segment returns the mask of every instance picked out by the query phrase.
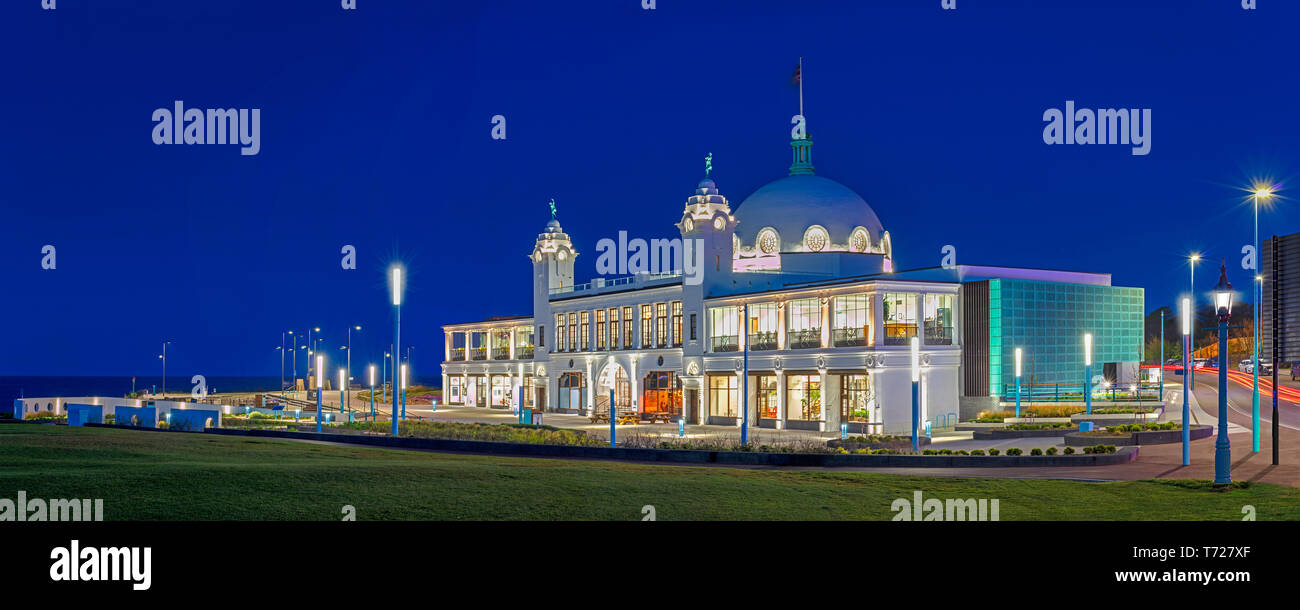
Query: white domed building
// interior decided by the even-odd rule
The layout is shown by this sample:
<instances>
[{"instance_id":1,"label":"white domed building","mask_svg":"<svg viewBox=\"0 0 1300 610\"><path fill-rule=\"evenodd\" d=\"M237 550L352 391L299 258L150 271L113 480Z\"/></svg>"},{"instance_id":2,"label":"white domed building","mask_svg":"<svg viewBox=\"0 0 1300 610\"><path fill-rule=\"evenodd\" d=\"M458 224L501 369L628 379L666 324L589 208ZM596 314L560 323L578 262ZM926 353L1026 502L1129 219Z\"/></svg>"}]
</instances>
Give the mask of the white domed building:
<instances>
[{"instance_id":1,"label":"white domed building","mask_svg":"<svg viewBox=\"0 0 1300 610\"><path fill-rule=\"evenodd\" d=\"M533 270L533 311L528 315L444 325L446 356L442 364L444 397L447 404L506 409L520 407L607 422L611 414L621 422L686 422L692 426L739 427L810 431L830 436L841 432L907 435L949 429L979 410L1005 405L1011 350L1023 344L1041 352L1036 365L1054 382L1079 378L1082 367L1044 337L1042 316L1027 315L1022 306L1043 308L1042 292L1051 294L1053 328L1114 333L1099 360L1130 362L1141 359L1141 289L1111 288L1109 274L956 265L897 271L890 234L871 205L859 193L813 171L810 139L794 139L789 174L759 188L734 207L708 173L686 200L675 225L681 239L655 239L657 233L598 241L594 280L575 284L576 248L553 217L529 254ZM1113 305L1093 312L1090 304L1126 290ZM914 374L919 390L916 413L912 404Z\"/></svg>"}]
</instances>

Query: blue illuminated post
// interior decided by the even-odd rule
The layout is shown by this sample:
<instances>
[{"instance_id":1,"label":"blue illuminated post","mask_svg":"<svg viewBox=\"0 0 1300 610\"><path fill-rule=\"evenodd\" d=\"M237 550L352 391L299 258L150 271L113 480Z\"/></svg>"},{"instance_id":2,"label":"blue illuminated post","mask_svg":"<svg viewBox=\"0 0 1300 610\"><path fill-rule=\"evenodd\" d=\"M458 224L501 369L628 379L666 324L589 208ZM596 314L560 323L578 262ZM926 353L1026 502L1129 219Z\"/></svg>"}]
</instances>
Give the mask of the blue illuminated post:
<instances>
[{"instance_id":1,"label":"blue illuminated post","mask_svg":"<svg viewBox=\"0 0 1300 610\"><path fill-rule=\"evenodd\" d=\"M1254 196L1254 244L1255 252L1253 269L1257 280L1253 284L1253 291L1254 303L1252 315L1253 319L1253 359L1252 374L1253 380L1252 403L1252 452L1256 453L1260 452L1260 395L1259 376L1260 360L1259 353L1260 313L1262 297L1262 276L1259 263L1260 257L1258 222L1259 218L1259 203L1261 197L1268 198L1271 194L1271 190L1265 186L1255 189Z\"/></svg>"},{"instance_id":2,"label":"blue illuminated post","mask_svg":"<svg viewBox=\"0 0 1300 610\"><path fill-rule=\"evenodd\" d=\"M316 379L317 397L316 420L316 432L321 434L322 430L323 404L323 356L318 354L316 364Z\"/></svg>"},{"instance_id":3,"label":"blue illuminated post","mask_svg":"<svg viewBox=\"0 0 1300 610\"><path fill-rule=\"evenodd\" d=\"M402 270L400 266L394 266L391 270L391 291L395 325L394 346L400 346L400 313L402 286L401 281ZM392 408L390 418L392 422L392 436L399 436L399 401L398 392L394 391L392 398ZM395 362L397 359L397 347L393 347L393 355ZM395 369L395 378L397 377Z\"/></svg>"},{"instance_id":4,"label":"blue illuminated post","mask_svg":"<svg viewBox=\"0 0 1300 610\"><path fill-rule=\"evenodd\" d=\"M1162 307L1160 311L1160 355L1158 363L1158 396L1162 404L1164 398L1163 389L1164 351L1164 331L1165 323L1164 308Z\"/></svg>"},{"instance_id":5,"label":"blue illuminated post","mask_svg":"<svg viewBox=\"0 0 1300 610\"><path fill-rule=\"evenodd\" d=\"M1200 256L1199 253L1192 253L1189 259L1189 290L1195 299L1195 290L1194 273L1195 265L1199 260ZM1194 355L1195 348L1194 344L1195 328L1195 317L1192 316L1189 328L1188 347L1188 352ZM1188 367L1184 372L1191 375L1188 381L1189 386L1194 389L1195 385L1195 373L1190 361L1185 361L1185 366Z\"/></svg>"},{"instance_id":6,"label":"blue illuminated post","mask_svg":"<svg viewBox=\"0 0 1300 610\"><path fill-rule=\"evenodd\" d=\"M402 363L401 368L401 386L400 390L401 396L401 419L405 421L406 393L408 372L407 374L408 367L407 363Z\"/></svg>"},{"instance_id":7,"label":"blue illuminated post","mask_svg":"<svg viewBox=\"0 0 1300 610\"><path fill-rule=\"evenodd\" d=\"M1086 412L1089 416L1091 413L1091 385L1092 347L1092 333L1085 333L1084 338L1085 364L1085 378L1083 390L1085 398Z\"/></svg>"},{"instance_id":8,"label":"blue illuminated post","mask_svg":"<svg viewBox=\"0 0 1300 610\"><path fill-rule=\"evenodd\" d=\"M375 367L373 365L369 365L369 375L370 397L371 408L370 413L371 420L373 421L375 417L375 397L374 393L375 379Z\"/></svg>"},{"instance_id":9,"label":"blue illuminated post","mask_svg":"<svg viewBox=\"0 0 1300 610\"><path fill-rule=\"evenodd\" d=\"M1015 368L1016 390L1016 401L1015 416L1019 419L1021 408L1021 385L1022 363L1022 348L1017 347L1015 350Z\"/></svg>"},{"instance_id":10,"label":"blue illuminated post","mask_svg":"<svg viewBox=\"0 0 1300 610\"><path fill-rule=\"evenodd\" d=\"M919 400L920 365L919 348L919 338L914 335L911 339L911 368L912 390L912 448L914 452L919 451L919 444L918 431L920 415Z\"/></svg>"},{"instance_id":11,"label":"blue illuminated post","mask_svg":"<svg viewBox=\"0 0 1300 610\"><path fill-rule=\"evenodd\" d=\"M1231 482L1230 468L1231 464L1230 443L1228 435L1227 391L1227 326L1231 311L1232 301L1232 287L1226 277L1226 260L1221 266L1221 273L1219 281L1214 290L1216 308L1219 324L1219 335L1218 350L1219 354L1218 421L1219 428L1215 448L1215 484L1226 484Z\"/></svg>"},{"instance_id":12,"label":"blue illuminated post","mask_svg":"<svg viewBox=\"0 0 1300 610\"><path fill-rule=\"evenodd\" d=\"M346 399L346 369L340 367L339 372L339 381L340 403L340 413L343 412Z\"/></svg>"},{"instance_id":13,"label":"blue illuminated post","mask_svg":"<svg viewBox=\"0 0 1300 610\"><path fill-rule=\"evenodd\" d=\"M1190 465L1190 436L1188 422L1190 418L1189 398L1190 388L1190 334L1191 302L1190 298L1183 298L1182 305L1183 363L1183 394L1182 417L1182 462L1184 466Z\"/></svg>"},{"instance_id":14,"label":"blue illuminated post","mask_svg":"<svg viewBox=\"0 0 1300 610\"><path fill-rule=\"evenodd\" d=\"M613 387L611 387L609 397L609 410L610 432L610 447L612 448L616 446L616 432L615 423L616 419L615 415L616 411L615 406L615 391Z\"/></svg>"}]
</instances>

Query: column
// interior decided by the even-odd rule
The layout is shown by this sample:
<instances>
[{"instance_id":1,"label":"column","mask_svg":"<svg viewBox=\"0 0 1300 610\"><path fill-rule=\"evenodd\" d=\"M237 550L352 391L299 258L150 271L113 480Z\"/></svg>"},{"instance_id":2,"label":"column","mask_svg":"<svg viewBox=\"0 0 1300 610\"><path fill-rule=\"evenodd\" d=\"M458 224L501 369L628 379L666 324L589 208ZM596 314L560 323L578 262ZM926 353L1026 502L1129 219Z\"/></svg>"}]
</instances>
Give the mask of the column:
<instances>
[{"instance_id":1,"label":"column","mask_svg":"<svg viewBox=\"0 0 1300 610\"><path fill-rule=\"evenodd\" d=\"M708 390L709 382L709 376L706 374L701 376L700 410L699 411L699 424L707 424L711 407L710 402L710 394Z\"/></svg>"},{"instance_id":2,"label":"column","mask_svg":"<svg viewBox=\"0 0 1300 610\"><path fill-rule=\"evenodd\" d=\"M825 348L830 345L830 339L829 300L826 296L819 299L820 309L820 316L819 318L821 347Z\"/></svg>"},{"instance_id":3,"label":"column","mask_svg":"<svg viewBox=\"0 0 1300 610\"><path fill-rule=\"evenodd\" d=\"M878 346L883 344L885 335L884 330L884 309L883 304L884 298L882 292L878 291L872 293L870 297L871 307L871 345Z\"/></svg>"},{"instance_id":4,"label":"column","mask_svg":"<svg viewBox=\"0 0 1300 610\"><path fill-rule=\"evenodd\" d=\"M734 375L736 386L736 397L738 401L736 413L736 427L739 428L743 426L744 414L742 411L747 410L747 406L745 403L745 390L741 372ZM742 342L747 334L743 328L740 334Z\"/></svg>"},{"instance_id":5,"label":"column","mask_svg":"<svg viewBox=\"0 0 1300 610\"><path fill-rule=\"evenodd\" d=\"M786 349L787 342L786 335L786 322L785 307L786 303L780 300L777 304L777 349L782 350Z\"/></svg>"},{"instance_id":6,"label":"column","mask_svg":"<svg viewBox=\"0 0 1300 610\"><path fill-rule=\"evenodd\" d=\"M632 392L631 401L633 412L640 412L640 405L639 403L642 392L642 386L643 384L642 377L638 370L637 363L638 358L634 355L631 359L630 373L631 379L630 378Z\"/></svg>"},{"instance_id":7,"label":"column","mask_svg":"<svg viewBox=\"0 0 1300 610\"><path fill-rule=\"evenodd\" d=\"M512 327L509 332L509 345L508 347L509 359L513 360L517 359L515 351L516 349L516 337L517 327Z\"/></svg>"},{"instance_id":8,"label":"column","mask_svg":"<svg viewBox=\"0 0 1300 610\"><path fill-rule=\"evenodd\" d=\"M589 356L586 360L586 382L587 390L586 403L585 407L588 414L593 412L594 408L594 400L596 388L592 374L593 366L592 360Z\"/></svg>"},{"instance_id":9,"label":"column","mask_svg":"<svg viewBox=\"0 0 1300 610\"><path fill-rule=\"evenodd\" d=\"M449 377L444 370L441 376L441 388L442 392L441 401L445 407L447 403L450 395L449 388ZM367 369L367 383L368 381L368 375L369 373Z\"/></svg>"},{"instance_id":10,"label":"column","mask_svg":"<svg viewBox=\"0 0 1300 610\"><path fill-rule=\"evenodd\" d=\"M493 407L493 377L488 367L485 367L484 375L486 382L486 398L485 405L489 408ZM490 359L490 352L489 357Z\"/></svg>"}]
</instances>

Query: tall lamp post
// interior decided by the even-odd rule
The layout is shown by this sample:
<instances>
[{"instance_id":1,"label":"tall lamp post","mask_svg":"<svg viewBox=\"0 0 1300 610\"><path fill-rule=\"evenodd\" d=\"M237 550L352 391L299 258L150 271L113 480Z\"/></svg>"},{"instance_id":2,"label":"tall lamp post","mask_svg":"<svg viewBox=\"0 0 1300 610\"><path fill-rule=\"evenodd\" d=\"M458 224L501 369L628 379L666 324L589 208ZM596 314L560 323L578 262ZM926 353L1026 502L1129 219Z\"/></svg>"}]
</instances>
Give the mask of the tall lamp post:
<instances>
[{"instance_id":1,"label":"tall lamp post","mask_svg":"<svg viewBox=\"0 0 1300 610\"><path fill-rule=\"evenodd\" d=\"M1091 333L1085 333L1083 338L1084 340L1085 364L1085 374L1084 391L1086 410L1087 415L1091 415L1091 385L1092 347L1092 340L1093 338Z\"/></svg>"},{"instance_id":2,"label":"tall lamp post","mask_svg":"<svg viewBox=\"0 0 1300 610\"><path fill-rule=\"evenodd\" d=\"M401 386L401 419L405 420L406 395L408 371L408 367L407 363L402 363L401 368L401 378L400 382Z\"/></svg>"},{"instance_id":3,"label":"tall lamp post","mask_svg":"<svg viewBox=\"0 0 1300 610\"><path fill-rule=\"evenodd\" d=\"M1021 402L1021 384L1022 362L1022 348L1018 347L1015 350L1015 367L1016 389L1016 404L1015 417L1020 418Z\"/></svg>"},{"instance_id":4,"label":"tall lamp post","mask_svg":"<svg viewBox=\"0 0 1300 610\"><path fill-rule=\"evenodd\" d=\"M310 356L316 351L316 347L313 343L312 338L312 332L320 332L320 327L309 327L307 334L307 355L309 356L307 364L308 369L307 374L308 380L310 380L312 376L312 365ZM318 380L320 377L318 374L317 376Z\"/></svg>"},{"instance_id":5,"label":"tall lamp post","mask_svg":"<svg viewBox=\"0 0 1300 610\"><path fill-rule=\"evenodd\" d=\"M912 448L914 452L919 451L919 440L918 436L919 416L919 392L920 370L919 343L919 337L913 336L910 343L910 355L912 390Z\"/></svg>"},{"instance_id":6,"label":"tall lamp post","mask_svg":"<svg viewBox=\"0 0 1300 610\"><path fill-rule=\"evenodd\" d=\"M322 432L323 402L323 379L322 375L323 369L323 356L318 354L316 357L316 366L315 364L316 377L315 382L317 391L316 426L316 430L318 434Z\"/></svg>"},{"instance_id":7,"label":"tall lamp post","mask_svg":"<svg viewBox=\"0 0 1300 610\"><path fill-rule=\"evenodd\" d=\"M368 375L370 390L370 400L371 404L370 415L372 421L375 417L375 397L374 393L375 385L375 368L372 363L368 368Z\"/></svg>"},{"instance_id":8,"label":"tall lamp post","mask_svg":"<svg viewBox=\"0 0 1300 610\"><path fill-rule=\"evenodd\" d=\"M1221 265L1221 269L1219 281L1214 290L1215 304L1218 317L1218 365L1218 434L1215 447L1215 484L1226 484L1231 482L1230 468L1231 464L1230 443L1228 435L1227 392L1227 328L1233 302L1232 286L1226 278L1226 260Z\"/></svg>"},{"instance_id":9,"label":"tall lamp post","mask_svg":"<svg viewBox=\"0 0 1300 610\"><path fill-rule=\"evenodd\" d=\"M744 339L742 357L742 401L741 442L742 446L748 445L748 430L749 426L748 409L748 374L749 328L750 324L749 315L749 304L745 302L744 309L744 317L743 328L739 329L738 334L744 333L743 338Z\"/></svg>"},{"instance_id":10,"label":"tall lamp post","mask_svg":"<svg viewBox=\"0 0 1300 610\"><path fill-rule=\"evenodd\" d=\"M1190 465L1190 438L1188 421L1190 417L1189 399L1190 387L1190 343L1191 313L1191 299L1184 297L1182 301L1182 312L1181 310L1183 349L1183 394L1182 417L1182 462L1184 466Z\"/></svg>"},{"instance_id":11,"label":"tall lamp post","mask_svg":"<svg viewBox=\"0 0 1300 610\"><path fill-rule=\"evenodd\" d=\"M341 367L339 370L339 380L340 402L340 413L343 413L346 391L346 369Z\"/></svg>"},{"instance_id":12,"label":"tall lamp post","mask_svg":"<svg viewBox=\"0 0 1300 610\"><path fill-rule=\"evenodd\" d=\"M353 329L360 331L362 326L356 325L348 328L347 339L347 360L346 364L347 372L347 378L349 382L352 377L350 363L350 359L352 351L351 340L351 332ZM346 398L349 411L351 411L350 406L350 394L348 394Z\"/></svg>"},{"instance_id":13,"label":"tall lamp post","mask_svg":"<svg viewBox=\"0 0 1300 610\"><path fill-rule=\"evenodd\" d=\"M402 267L394 265L390 270L391 283L391 301L394 308L394 346L400 346L400 319L402 288ZM392 435L397 436L399 432L398 426L399 407L397 393L395 390L392 400L392 410L391 414L392 426ZM397 350L394 349L393 357L397 359ZM395 378L397 372L395 369Z\"/></svg>"},{"instance_id":14,"label":"tall lamp post","mask_svg":"<svg viewBox=\"0 0 1300 610\"><path fill-rule=\"evenodd\" d=\"M1189 292L1195 297L1195 287L1194 276L1195 264L1200 260L1200 253L1192 253L1189 258ZM1195 331L1195 316L1193 311L1193 313L1189 330L1189 352L1194 353L1195 349L1194 343ZM1195 378L1194 367L1189 369L1191 376L1189 383L1193 389L1195 386ZM1190 365L1190 361L1184 364Z\"/></svg>"},{"instance_id":15,"label":"tall lamp post","mask_svg":"<svg viewBox=\"0 0 1300 610\"><path fill-rule=\"evenodd\" d=\"M1165 318L1165 310L1162 305L1160 312L1160 352L1157 370L1158 380L1158 397L1162 405L1164 400L1163 387L1163 370L1165 358L1164 355L1164 340Z\"/></svg>"},{"instance_id":16,"label":"tall lamp post","mask_svg":"<svg viewBox=\"0 0 1300 610\"><path fill-rule=\"evenodd\" d=\"M1271 187L1261 186L1255 189L1253 194L1254 204L1254 269L1258 280L1255 284L1252 296L1254 301L1252 317L1253 321L1253 359L1252 374L1253 380L1252 403L1252 452L1260 452L1260 414L1259 361L1260 307L1262 299L1262 277L1259 270L1259 261L1261 257L1259 242L1259 207L1261 198L1268 199L1272 193Z\"/></svg>"},{"instance_id":17,"label":"tall lamp post","mask_svg":"<svg viewBox=\"0 0 1300 610\"><path fill-rule=\"evenodd\" d=\"M170 341L164 341L162 344L162 354L159 356L162 360L162 386L163 390L162 395L163 399L166 399L166 348Z\"/></svg>"}]
</instances>

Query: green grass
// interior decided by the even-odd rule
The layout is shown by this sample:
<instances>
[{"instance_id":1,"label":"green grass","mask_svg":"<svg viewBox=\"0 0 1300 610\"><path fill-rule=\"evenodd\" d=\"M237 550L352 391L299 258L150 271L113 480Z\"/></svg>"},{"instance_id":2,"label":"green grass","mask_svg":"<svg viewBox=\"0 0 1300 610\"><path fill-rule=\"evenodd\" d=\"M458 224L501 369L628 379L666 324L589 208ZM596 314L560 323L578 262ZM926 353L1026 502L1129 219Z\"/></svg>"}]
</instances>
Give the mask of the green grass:
<instances>
[{"instance_id":1,"label":"green grass","mask_svg":"<svg viewBox=\"0 0 1300 610\"><path fill-rule=\"evenodd\" d=\"M93 428L0 424L0 498L15 498L19 489L39 498L103 498L106 520L338 520L342 505L355 505L359 520L408 519L485 520L638 520L642 505L654 505L659 520L825 520L892 519L891 502L921 490L926 498L998 498L1002 520L1238 520L1242 505L1255 505L1260 519L1300 520L1300 490L1269 484L1238 485L1226 490L1213 490L1207 483L1185 481L1098 483L1047 480L920 477L835 471L781 471L479 456L349 447L278 440Z\"/></svg>"}]
</instances>

